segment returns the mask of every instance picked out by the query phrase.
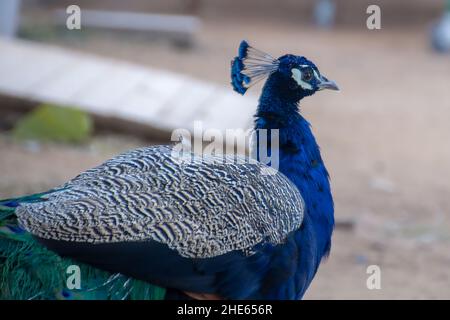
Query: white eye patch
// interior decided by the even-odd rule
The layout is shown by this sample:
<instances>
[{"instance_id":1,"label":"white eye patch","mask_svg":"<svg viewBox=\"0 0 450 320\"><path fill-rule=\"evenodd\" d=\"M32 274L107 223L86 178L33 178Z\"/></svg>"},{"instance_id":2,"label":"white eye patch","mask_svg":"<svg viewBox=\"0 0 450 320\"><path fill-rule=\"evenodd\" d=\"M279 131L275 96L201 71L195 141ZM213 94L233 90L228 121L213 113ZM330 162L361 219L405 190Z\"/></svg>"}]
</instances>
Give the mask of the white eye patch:
<instances>
[{"instance_id":1,"label":"white eye patch","mask_svg":"<svg viewBox=\"0 0 450 320\"><path fill-rule=\"evenodd\" d=\"M317 72L316 70L313 70L314 75L317 80L320 80L321 78Z\"/></svg>"},{"instance_id":2,"label":"white eye patch","mask_svg":"<svg viewBox=\"0 0 450 320\"><path fill-rule=\"evenodd\" d=\"M292 74L292 78L296 81L298 85L307 90L311 90L313 89L312 86L308 83L302 80L302 71L296 68L292 68L294 69L291 69Z\"/></svg>"}]
</instances>

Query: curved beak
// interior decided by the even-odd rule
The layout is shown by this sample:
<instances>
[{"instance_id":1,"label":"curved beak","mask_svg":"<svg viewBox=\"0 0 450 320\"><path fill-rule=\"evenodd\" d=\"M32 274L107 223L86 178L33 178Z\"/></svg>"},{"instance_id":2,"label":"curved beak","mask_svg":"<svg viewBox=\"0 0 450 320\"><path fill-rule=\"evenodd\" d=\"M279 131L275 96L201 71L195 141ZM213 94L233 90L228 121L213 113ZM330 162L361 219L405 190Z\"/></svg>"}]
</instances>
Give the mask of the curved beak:
<instances>
[{"instance_id":1,"label":"curved beak","mask_svg":"<svg viewBox=\"0 0 450 320\"><path fill-rule=\"evenodd\" d=\"M318 84L319 90L328 89L338 91L340 90L337 84L333 81L326 78L322 76L321 78L321 82Z\"/></svg>"}]
</instances>

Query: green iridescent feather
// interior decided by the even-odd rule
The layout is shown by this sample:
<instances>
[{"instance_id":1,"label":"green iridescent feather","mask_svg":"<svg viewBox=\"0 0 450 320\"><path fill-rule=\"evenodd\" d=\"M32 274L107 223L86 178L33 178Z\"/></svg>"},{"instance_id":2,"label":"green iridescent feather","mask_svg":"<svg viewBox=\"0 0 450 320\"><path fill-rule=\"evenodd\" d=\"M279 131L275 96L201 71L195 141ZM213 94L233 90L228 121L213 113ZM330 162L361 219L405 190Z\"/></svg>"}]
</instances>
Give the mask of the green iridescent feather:
<instances>
[{"instance_id":1,"label":"green iridescent feather","mask_svg":"<svg viewBox=\"0 0 450 320\"><path fill-rule=\"evenodd\" d=\"M165 295L165 289L119 274L112 274L59 256L38 243L31 235L19 227L14 213L15 208L11 206L11 202L22 202L45 201L41 194L22 198L0 201L0 299L27 299L102 300L121 300L125 299L138 300L156 300L163 299ZM72 272L68 272L68 266L77 265L80 269L80 289L69 289L71 281Z\"/></svg>"}]
</instances>

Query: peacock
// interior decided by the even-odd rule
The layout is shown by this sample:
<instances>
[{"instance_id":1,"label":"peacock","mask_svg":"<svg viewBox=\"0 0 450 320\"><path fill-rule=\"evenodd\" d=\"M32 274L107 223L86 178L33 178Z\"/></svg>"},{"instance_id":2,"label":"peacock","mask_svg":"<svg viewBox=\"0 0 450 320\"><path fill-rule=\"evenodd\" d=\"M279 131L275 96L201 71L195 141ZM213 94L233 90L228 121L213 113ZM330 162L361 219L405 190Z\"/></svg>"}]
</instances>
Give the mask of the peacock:
<instances>
[{"instance_id":1,"label":"peacock","mask_svg":"<svg viewBox=\"0 0 450 320\"><path fill-rule=\"evenodd\" d=\"M273 143L274 134L256 136L256 157L251 159L238 155L192 154L178 158L174 145L151 146L128 151L82 173L62 185L41 193L0 201L0 298L5 299L266 299L301 299L315 275L321 260L329 255L334 224L334 208L328 174L309 124L299 111L299 100L323 89L339 90L337 85L322 75L314 63L302 56L287 54L276 59L242 40L237 55L231 62L231 84L236 92L243 94L258 81L265 80L255 115L254 132L277 130L278 143ZM261 161L258 151L266 151L279 159L277 168Z\"/></svg>"}]
</instances>

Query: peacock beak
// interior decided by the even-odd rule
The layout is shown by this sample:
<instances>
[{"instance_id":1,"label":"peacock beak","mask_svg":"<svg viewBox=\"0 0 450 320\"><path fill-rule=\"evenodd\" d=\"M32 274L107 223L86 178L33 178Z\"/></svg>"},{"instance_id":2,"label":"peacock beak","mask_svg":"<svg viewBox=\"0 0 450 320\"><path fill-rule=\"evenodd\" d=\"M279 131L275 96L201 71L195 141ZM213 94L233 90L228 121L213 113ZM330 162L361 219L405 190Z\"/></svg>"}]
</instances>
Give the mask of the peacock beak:
<instances>
[{"instance_id":1,"label":"peacock beak","mask_svg":"<svg viewBox=\"0 0 450 320\"><path fill-rule=\"evenodd\" d=\"M319 90L328 89L338 91L340 90L337 84L333 81L326 78L322 76L321 77L321 81L318 85Z\"/></svg>"}]
</instances>

